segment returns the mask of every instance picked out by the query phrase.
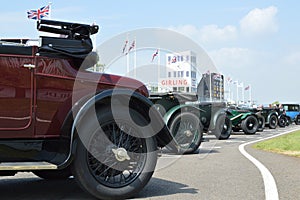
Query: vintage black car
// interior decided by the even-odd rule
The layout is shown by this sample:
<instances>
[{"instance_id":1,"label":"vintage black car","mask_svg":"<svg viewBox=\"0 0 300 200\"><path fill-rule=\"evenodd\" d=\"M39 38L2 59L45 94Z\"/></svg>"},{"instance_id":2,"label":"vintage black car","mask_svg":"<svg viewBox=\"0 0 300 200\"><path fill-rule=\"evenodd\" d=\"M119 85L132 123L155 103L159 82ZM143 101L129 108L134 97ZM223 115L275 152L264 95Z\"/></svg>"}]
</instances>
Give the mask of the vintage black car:
<instances>
[{"instance_id":1,"label":"vintage black car","mask_svg":"<svg viewBox=\"0 0 300 200\"><path fill-rule=\"evenodd\" d=\"M98 32L98 26L74 23L45 20L40 20L38 24L38 30L58 34L58 37L41 37L39 45L34 45L28 40L21 39L9 40L0 40L0 175L13 175L20 171L30 171L39 176L46 179L65 179L72 175L83 189L98 199L122 199L131 197L141 190L151 178L157 162L157 148L167 146L176 151L176 146L172 141L173 139L160 114L153 108L153 104L148 98L148 91L145 85L136 80L115 75L94 73L86 69L95 64L96 56L91 52L93 48L90 36Z\"/></svg>"}]
</instances>

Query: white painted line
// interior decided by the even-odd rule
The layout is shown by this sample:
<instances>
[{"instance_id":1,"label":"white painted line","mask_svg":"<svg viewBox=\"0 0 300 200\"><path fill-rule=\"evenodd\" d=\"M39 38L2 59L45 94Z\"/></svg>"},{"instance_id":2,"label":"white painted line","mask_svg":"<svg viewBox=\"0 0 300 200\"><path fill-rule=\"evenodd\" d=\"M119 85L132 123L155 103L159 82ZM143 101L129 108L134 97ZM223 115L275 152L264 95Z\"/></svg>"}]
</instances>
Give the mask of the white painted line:
<instances>
[{"instance_id":1,"label":"white painted line","mask_svg":"<svg viewBox=\"0 0 300 200\"><path fill-rule=\"evenodd\" d=\"M229 140L224 143L242 143L246 141L243 140Z\"/></svg>"},{"instance_id":2,"label":"white painted line","mask_svg":"<svg viewBox=\"0 0 300 200\"><path fill-rule=\"evenodd\" d=\"M243 155L249 160L258 168L262 175L264 184L265 192L265 199L268 200L279 200L278 192L276 183L271 173L264 165L249 154L246 151L244 147L247 145L261 141L269 139L276 137L293 132L294 131L299 130L299 128L291 130L281 133L277 135L275 135L268 137L249 142L239 145L239 150L241 153Z\"/></svg>"}]
</instances>

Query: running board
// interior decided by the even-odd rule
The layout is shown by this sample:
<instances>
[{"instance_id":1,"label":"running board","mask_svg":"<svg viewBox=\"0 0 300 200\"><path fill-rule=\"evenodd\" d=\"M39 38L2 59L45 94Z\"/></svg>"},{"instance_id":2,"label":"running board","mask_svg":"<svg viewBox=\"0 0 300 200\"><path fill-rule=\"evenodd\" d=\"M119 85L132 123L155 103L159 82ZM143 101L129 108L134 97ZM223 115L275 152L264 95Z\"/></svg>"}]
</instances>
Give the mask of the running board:
<instances>
[{"instance_id":1,"label":"running board","mask_svg":"<svg viewBox=\"0 0 300 200\"><path fill-rule=\"evenodd\" d=\"M57 165L52 164L47 162L7 162L3 163L0 163L0 171L7 170L13 170L17 171L28 170L53 170L57 169Z\"/></svg>"}]
</instances>

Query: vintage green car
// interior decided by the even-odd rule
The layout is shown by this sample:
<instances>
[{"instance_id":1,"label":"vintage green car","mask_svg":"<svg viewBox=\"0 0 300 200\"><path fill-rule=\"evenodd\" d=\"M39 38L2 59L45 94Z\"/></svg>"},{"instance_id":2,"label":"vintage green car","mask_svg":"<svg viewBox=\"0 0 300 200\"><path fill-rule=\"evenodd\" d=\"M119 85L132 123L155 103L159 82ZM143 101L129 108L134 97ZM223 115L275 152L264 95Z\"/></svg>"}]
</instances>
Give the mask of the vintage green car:
<instances>
[{"instance_id":1,"label":"vintage green car","mask_svg":"<svg viewBox=\"0 0 300 200\"><path fill-rule=\"evenodd\" d=\"M232 108L232 107L227 109L227 115L229 118L232 124L232 129L237 132L241 130L246 134L254 134L258 131L259 127L259 119L260 117L256 114L248 110L244 110L236 108Z\"/></svg>"},{"instance_id":2,"label":"vintage green car","mask_svg":"<svg viewBox=\"0 0 300 200\"><path fill-rule=\"evenodd\" d=\"M259 130L263 130L265 126L269 127L271 129L275 129L278 127L276 126L283 127L284 127L288 125L288 118L284 110L278 107L266 107L260 106L262 107L254 108L243 108L244 110L248 110L258 115L259 124Z\"/></svg>"},{"instance_id":3,"label":"vintage green car","mask_svg":"<svg viewBox=\"0 0 300 200\"><path fill-rule=\"evenodd\" d=\"M223 102L202 102L198 101L197 95L191 93L169 92L165 93L151 93L149 98L154 104L163 117L166 124L169 128L171 133L180 147L180 153L194 153L198 148L203 140L203 132L212 133L219 139L229 139L231 132L231 125L230 121L226 116L225 108L226 104Z\"/></svg>"}]
</instances>

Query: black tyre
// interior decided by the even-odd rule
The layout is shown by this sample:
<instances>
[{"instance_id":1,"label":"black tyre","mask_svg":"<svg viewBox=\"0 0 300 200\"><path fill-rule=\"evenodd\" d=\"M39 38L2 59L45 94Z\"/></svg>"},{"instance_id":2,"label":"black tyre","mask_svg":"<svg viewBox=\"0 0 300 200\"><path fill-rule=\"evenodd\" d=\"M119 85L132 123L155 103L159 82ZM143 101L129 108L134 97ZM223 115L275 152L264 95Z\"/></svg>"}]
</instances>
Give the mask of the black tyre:
<instances>
[{"instance_id":1,"label":"black tyre","mask_svg":"<svg viewBox=\"0 0 300 200\"><path fill-rule=\"evenodd\" d=\"M288 116L286 116L287 121L286 125L287 123L287 126L291 125L293 123L292 119Z\"/></svg>"},{"instance_id":2,"label":"black tyre","mask_svg":"<svg viewBox=\"0 0 300 200\"><path fill-rule=\"evenodd\" d=\"M222 140L228 139L230 137L232 130L232 123L230 119L226 116L221 115L219 116L218 116L216 124L217 128L217 129L213 131L213 133L216 137L217 139Z\"/></svg>"},{"instance_id":3,"label":"black tyre","mask_svg":"<svg viewBox=\"0 0 300 200\"><path fill-rule=\"evenodd\" d=\"M49 180L63 180L67 179L72 175L71 172L70 168L64 168L66 169L58 170L40 170L32 171L35 175L41 178Z\"/></svg>"},{"instance_id":4,"label":"black tyre","mask_svg":"<svg viewBox=\"0 0 300 200\"><path fill-rule=\"evenodd\" d=\"M241 127L245 134L255 134L258 128L258 121L256 117L252 115L247 116L243 121L242 120Z\"/></svg>"},{"instance_id":5,"label":"black tyre","mask_svg":"<svg viewBox=\"0 0 300 200\"><path fill-rule=\"evenodd\" d=\"M236 126L231 128L233 129L232 130L235 132L239 132L241 130L240 127Z\"/></svg>"},{"instance_id":6,"label":"black tyre","mask_svg":"<svg viewBox=\"0 0 300 200\"><path fill-rule=\"evenodd\" d=\"M151 128L146 131L139 126L148 124L146 119L139 113L129 108L131 119L126 118L126 109L120 107L116 108L118 112L114 117L109 109L103 109L98 112L98 120L91 119L85 120L83 126L79 131L79 136L75 158L73 164L73 174L78 183L83 189L97 198L102 199L123 199L131 197L137 193L147 184L151 177L155 168L157 160L157 146L155 137L146 137L153 132ZM83 134L80 130L84 130Z\"/></svg>"},{"instance_id":7,"label":"black tyre","mask_svg":"<svg viewBox=\"0 0 300 200\"><path fill-rule=\"evenodd\" d=\"M257 131L262 132L264 130L265 126L265 118L262 116L258 116L258 127Z\"/></svg>"},{"instance_id":8,"label":"black tyre","mask_svg":"<svg viewBox=\"0 0 300 200\"><path fill-rule=\"evenodd\" d=\"M273 115L270 116L269 121L269 128L272 129L276 129L276 128L278 124L278 120L277 116L273 114Z\"/></svg>"},{"instance_id":9,"label":"black tyre","mask_svg":"<svg viewBox=\"0 0 300 200\"><path fill-rule=\"evenodd\" d=\"M298 114L295 118L295 123L296 125L300 125L300 116Z\"/></svg>"},{"instance_id":10,"label":"black tyre","mask_svg":"<svg viewBox=\"0 0 300 200\"><path fill-rule=\"evenodd\" d=\"M170 125L170 129L171 133L179 146L179 153L186 154L194 153L199 147L201 143L203 135L203 131L201 125L199 117L192 113L184 112L176 115L172 121Z\"/></svg>"},{"instance_id":11,"label":"black tyre","mask_svg":"<svg viewBox=\"0 0 300 200\"><path fill-rule=\"evenodd\" d=\"M288 124L287 119L284 115L280 115L278 119L278 124L280 127L284 127L288 125L287 122Z\"/></svg>"}]
</instances>

